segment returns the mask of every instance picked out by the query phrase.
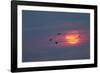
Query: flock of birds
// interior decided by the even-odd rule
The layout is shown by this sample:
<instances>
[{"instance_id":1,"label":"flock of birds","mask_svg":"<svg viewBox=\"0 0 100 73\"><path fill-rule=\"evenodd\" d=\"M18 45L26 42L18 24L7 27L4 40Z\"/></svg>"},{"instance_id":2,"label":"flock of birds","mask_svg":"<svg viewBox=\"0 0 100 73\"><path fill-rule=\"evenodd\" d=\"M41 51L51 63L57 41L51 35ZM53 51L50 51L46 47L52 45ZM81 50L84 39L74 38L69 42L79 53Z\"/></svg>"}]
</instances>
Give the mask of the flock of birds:
<instances>
[{"instance_id":1,"label":"flock of birds","mask_svg":"<svg viewBox=\"0 0 100 73\"><path fill-rule=\"evenodd\" d=\"M49 42L54 42L56 45L62 42L66 42L62 40L63 41L57 40L54 39L56 38L49 38ZM63 36L67 34L65 33L57 33L57 37L58 36L62 35ZM77 38L80 38L80 35L78 35Z\"/></svg>"}]
</instances>

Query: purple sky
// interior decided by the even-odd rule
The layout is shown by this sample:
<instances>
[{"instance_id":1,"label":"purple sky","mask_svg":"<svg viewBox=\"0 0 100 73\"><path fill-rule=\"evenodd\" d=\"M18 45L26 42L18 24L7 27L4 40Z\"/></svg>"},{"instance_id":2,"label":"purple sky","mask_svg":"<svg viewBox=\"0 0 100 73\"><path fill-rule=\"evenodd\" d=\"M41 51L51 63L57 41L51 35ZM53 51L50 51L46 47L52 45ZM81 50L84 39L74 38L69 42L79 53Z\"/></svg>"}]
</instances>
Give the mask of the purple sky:
<instances>
[{"instance_id":1,"label":"purple sky","mask_svg":"<svg viewBox=\"0 0 100 73\"><path fill-rule=\"evenodd\" d=\"M44 11L46 12L40 11L31 11L23 10L22 15L22 47L23 47L22 54L22 61L25 62L43 61L47 61L60 60L68 60L85 59L89 59L90 57L90 43L89 39L90 25L90 15L87 13L75 13L59 12L52 12ZM86 42L81 45L73 46L75 47L71 47L64 45L66 46L58 46L55 44L55 39L53 39L54 42L52 42L48 41L48 38L51 37L60 37L56 34L60 32L63 34L60 36L64 36L65 32L67 34L66 32L73 30L77 30L81 33L80 34L86 35L85 36L87 39L88 37L87 42ZM58 40L57 40L58 42L60 41Z\"/></svg>"}]
</instances>

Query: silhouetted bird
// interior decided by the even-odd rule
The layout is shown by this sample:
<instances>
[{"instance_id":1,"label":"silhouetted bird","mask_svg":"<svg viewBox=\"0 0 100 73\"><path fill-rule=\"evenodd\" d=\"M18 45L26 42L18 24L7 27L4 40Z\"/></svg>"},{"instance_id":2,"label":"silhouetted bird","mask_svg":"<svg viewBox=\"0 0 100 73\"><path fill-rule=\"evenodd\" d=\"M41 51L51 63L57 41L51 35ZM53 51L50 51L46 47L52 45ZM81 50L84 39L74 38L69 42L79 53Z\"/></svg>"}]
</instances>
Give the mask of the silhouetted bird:
<instances>
[{"instance_id":1,"label":"silhouetted bird","mask_svg":"<svg viewBox=\"0 0 100 73\"><path fill-rule=\"evenodd\" d=\"M58 42L55 42L55 44L58 44Z\"/></svg>"},{"instance_id":2,"label":"silhouetted bird","mask_svg":"<svg viewBox=\"0 0 100 73\"><path fill-rule=\"evenodd\" d=\"M58 33L56 34L61 35L63 33Z\"/></svg>"}]
</instances>

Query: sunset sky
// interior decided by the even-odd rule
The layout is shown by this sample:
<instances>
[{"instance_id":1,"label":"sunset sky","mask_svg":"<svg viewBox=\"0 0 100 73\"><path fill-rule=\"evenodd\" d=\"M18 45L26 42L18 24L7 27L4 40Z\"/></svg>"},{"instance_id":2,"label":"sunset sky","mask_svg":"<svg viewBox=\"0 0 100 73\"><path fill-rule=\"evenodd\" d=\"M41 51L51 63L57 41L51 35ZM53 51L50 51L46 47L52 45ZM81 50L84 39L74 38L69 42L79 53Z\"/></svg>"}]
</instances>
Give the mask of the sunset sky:
<instances>
[{"instance_id":1,"label":"sunset sky","mask_svg":"<svg viewBox=\"0 0 100 73\"><path fill-rule=\"evenodd\" d=\"M41 11L35 11L23 10L22 13L22 61L25 62L43 61L47 61L64 60L74 60L85 59L89 59L90 57L90 15L87 13L77 13L59 12Z\"/></svg>"}]
</instances>

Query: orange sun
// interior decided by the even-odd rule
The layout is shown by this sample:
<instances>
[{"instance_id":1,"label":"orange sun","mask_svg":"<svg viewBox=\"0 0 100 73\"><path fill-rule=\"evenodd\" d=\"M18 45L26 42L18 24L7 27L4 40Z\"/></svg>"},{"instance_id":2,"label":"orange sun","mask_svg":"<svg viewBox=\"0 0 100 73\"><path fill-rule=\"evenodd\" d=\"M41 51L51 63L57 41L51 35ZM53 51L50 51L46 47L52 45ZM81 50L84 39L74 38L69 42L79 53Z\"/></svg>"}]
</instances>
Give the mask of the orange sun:
<instances>
[{"instance_id":1,"label":"orange sun","mask_svg":"<svg viewBox=\"0 0 100 73\"><path fill-rule=\"evenodd\" d=\"M68 44L73 45L78 44L80 40L80 35L77 33L71 33L65 36L65 40Z\"/></svg>"}]
</instances>

